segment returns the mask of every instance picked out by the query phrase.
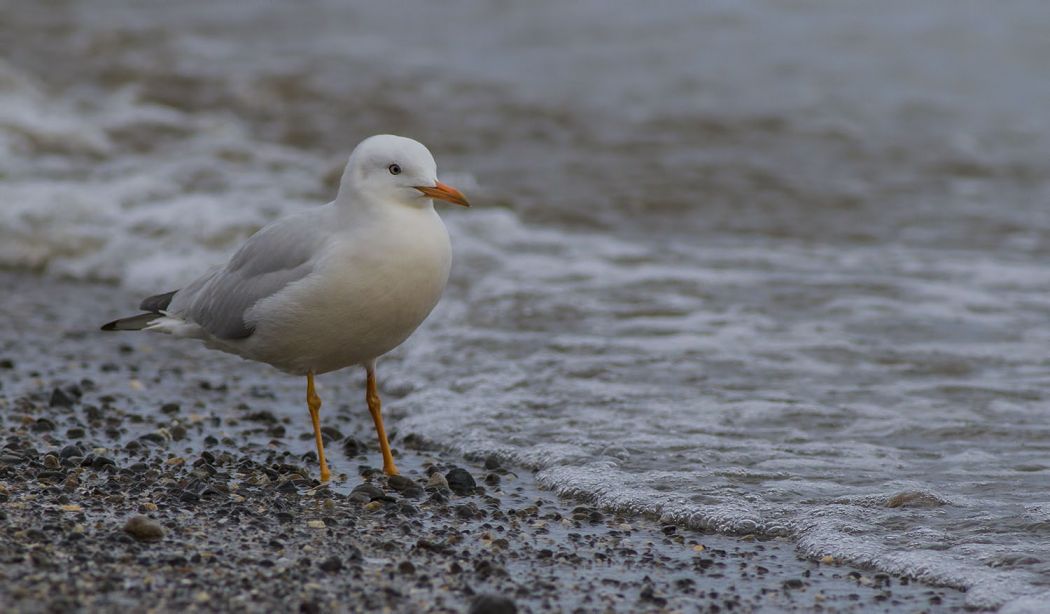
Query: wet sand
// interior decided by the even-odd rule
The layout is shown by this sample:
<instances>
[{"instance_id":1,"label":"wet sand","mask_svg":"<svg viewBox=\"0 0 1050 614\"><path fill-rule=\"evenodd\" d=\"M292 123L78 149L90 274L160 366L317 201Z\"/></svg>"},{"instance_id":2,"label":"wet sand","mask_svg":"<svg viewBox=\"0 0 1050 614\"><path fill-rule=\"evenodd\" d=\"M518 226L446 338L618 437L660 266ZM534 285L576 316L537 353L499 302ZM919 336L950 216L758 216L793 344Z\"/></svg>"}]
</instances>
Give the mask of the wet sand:
<instances>
[{"instance_id":1,"label":"wet sand","mask_svg":"<svg viewBox=\"0 0 1050 614\"><path fill-rule=\"evenodd\" d=\"M797 559L790 541L719 536L660 524L652 519L619 516L540 490L529 472L492 458L464 459L397 431L397 356L381 367L395 452L404 480L383 477L358 375L330 375L321 380L322 416L334 481L320 485L300 381L272 370L158 335L100 333L97 324L129 311L137 299L120 289L0 273L6 323L0 338L0 502L0 603L5 611L249 611L566 611L938 611L963 609L963 593L833 563Z\"/></svg>"}]
</instances>

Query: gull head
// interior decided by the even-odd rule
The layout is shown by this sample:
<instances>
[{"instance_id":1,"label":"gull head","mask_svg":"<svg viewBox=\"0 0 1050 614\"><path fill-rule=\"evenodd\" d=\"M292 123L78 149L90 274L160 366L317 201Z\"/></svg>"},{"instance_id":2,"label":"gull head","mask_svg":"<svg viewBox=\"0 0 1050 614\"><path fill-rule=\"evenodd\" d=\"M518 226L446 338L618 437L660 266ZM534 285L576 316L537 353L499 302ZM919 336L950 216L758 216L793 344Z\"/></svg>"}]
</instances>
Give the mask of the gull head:
<instances>
[{"instance_id":1,"label":"gull head","mask_svg":"<svg viewBox=\"0 0 1050 614\"><path fill-rule=\"evenodd\" d=\"M432 205L432 199L442 200L463 206L470 206L463 194L456 189L438 180L435 160L429 150L419 142L408 138L391 135L376 135L363 140L352 152L342 178L338 199L346 198L352 201L399 204L412 207L426 207Z\"/></svg>"}]
</instances>

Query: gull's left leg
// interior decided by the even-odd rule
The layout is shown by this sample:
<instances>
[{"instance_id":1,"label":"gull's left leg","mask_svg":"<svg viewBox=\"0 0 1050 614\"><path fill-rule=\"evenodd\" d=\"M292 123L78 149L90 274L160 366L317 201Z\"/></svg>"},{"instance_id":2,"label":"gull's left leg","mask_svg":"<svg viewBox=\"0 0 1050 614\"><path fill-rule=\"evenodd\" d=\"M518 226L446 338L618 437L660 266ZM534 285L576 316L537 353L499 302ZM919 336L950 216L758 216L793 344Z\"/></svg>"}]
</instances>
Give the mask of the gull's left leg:
<instances>
[{"instance_id":1,"label":"gull's left leg","mask_svg":"<svg viewBox=\"0 0 1050 614\"><path fill-rule=\"evenodd\" d=\"M365 364L367 374L366 393L366 400L376 429L384 465L384 472L388 475L399 475L390 448L385 432L381 412L381 401L376 387L375 360Z\"/></svg>"},{"instance_id":2,"label":"gull's left leg","mask_svg":"<svg viewBox=\"0 0 1050 614\"><path fill-rule=\"evenodd\" d=\"M319 416L319 412L321 405L321 400L315 391L314 384L314 376L312 372L307 373L307 401L312 421L320 467L320 478L322 482L328 481L330 477L330 472L325 458L323 440L320 427Z\"/></svg>"}]
</instances>

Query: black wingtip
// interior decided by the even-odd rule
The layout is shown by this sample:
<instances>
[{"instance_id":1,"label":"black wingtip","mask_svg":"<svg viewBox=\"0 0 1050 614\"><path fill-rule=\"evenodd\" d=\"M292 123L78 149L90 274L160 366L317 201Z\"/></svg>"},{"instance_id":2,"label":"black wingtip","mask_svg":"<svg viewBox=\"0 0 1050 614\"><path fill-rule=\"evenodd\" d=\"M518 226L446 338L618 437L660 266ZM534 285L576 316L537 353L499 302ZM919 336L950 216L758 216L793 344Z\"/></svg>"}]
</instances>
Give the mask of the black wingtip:
<instances>
[{"instance_id":1,"label":"black wingtip","mask_svg":"<svg viewBox=\"0 0 1050 614\"><path fill-rule=\"evenodd\" d=\"M113 331L117 330L117 321L112 321L101 326L100 330L105 331Z\"/></svg>"}]
</instances>

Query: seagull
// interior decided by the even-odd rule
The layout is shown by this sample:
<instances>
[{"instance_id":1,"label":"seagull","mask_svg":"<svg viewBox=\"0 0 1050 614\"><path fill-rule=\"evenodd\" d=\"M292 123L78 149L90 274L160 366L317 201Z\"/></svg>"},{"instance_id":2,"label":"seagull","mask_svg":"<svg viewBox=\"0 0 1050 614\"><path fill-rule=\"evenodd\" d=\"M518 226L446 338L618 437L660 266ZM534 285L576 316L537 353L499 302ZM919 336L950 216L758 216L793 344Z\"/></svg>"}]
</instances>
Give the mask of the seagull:
<instances>
[{"instance_id":1,"label":"seagull","mask_svg":"<svg viewBox=\"0 0 1050 614\"><path fill-rule=\"evenodd\" d=\"M361 364L366 372L366 401L375 426L386 475L398 474L384 429L376 380L376 359L403 343L436 306L446 285L451 268L451 246L448 231L433 207L433 199L470 207L462 192L438 180L435 160L429 150L416 140L392 135L376 135L362 141L350 154L335 201L278 219L251 236L221 268L204 274L181 289L148 297L139 305L143 313L103 324L104 331L143 330L203 341L205 346L270 365L286 373L306 377L306 400L313 427L322 482L330 479L320 427L321 400L315 391L314 376Z\"/></svg>"}]
</instances>

